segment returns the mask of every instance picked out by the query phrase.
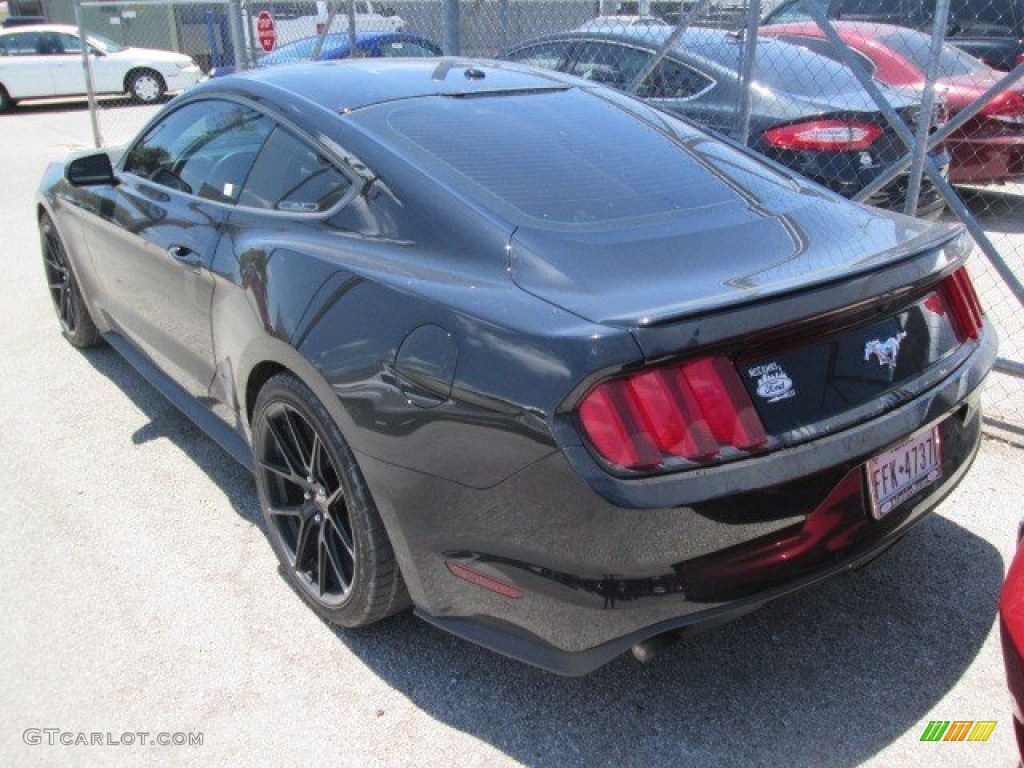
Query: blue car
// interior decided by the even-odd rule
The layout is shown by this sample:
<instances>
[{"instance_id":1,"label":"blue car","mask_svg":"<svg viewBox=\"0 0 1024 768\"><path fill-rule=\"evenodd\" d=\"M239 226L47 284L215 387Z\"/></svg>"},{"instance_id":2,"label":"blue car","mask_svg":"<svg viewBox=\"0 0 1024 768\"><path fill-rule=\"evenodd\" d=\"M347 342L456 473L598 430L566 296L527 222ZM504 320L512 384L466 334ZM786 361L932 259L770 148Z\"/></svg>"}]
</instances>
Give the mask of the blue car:
<instances>
[{"instance_id":1,"label":"blue car","mask_svg":"<svg viewBox=\"0 0 1024 768\"><path fill-rule=\"evenodd\" d=\"M359 57L366 58L391 57L438 57L444 55L442 48L427 38L412 33L398 32L364 31L357 33L355 42ZM256 66L261 67L312 60L319 36L310 36L282 46L257 60ZM350 54L350 38L346 32L327 34L317 59L322 61L348 58ZM225 76L234 72L233 66L215 67L210 73L211 77Z\"/></svg>"}]
</instances>

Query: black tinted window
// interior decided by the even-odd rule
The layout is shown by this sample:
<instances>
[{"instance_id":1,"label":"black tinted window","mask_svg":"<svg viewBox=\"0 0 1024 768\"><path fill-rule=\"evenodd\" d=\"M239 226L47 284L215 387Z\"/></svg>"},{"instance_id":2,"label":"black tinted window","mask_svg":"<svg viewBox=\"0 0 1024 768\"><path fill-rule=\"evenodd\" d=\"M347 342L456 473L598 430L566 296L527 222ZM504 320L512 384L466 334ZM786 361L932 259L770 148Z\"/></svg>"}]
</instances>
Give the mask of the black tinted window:
<instances>
[{"instance_id":1,"label":"black tinted window","mask_svg":"<svg viewBox=\"0 0 1024 768\"><path fill-rule=\"evenodd\" d=\"M834 47L830 41L816 38L792 35L794 36L779 36L780 40L803 47L811 51L841 64L845 64L839 51ZM858 51L850 49L856 59L865 70L867 74L873 77L877 69L873 61Z\"/></svg>"},{"instance_id":2,"label":"black tinted window","mask_svg":"<svg viewBox=\"0 0 1024 768\"><path fill-rule=\"evenodd\" d=\"M901 30L885 33L881 38L887 46L907 60L923 73L926 72L931 60L930 52L931 36L909 30ZM947 43L942 50L939 61L939 77L947 77L965 75L975 72L986 72L989 68L980 61Z\"/></svg>"},{"instance_id":3,"label":"black tinted window","mask_svg":"<svg viewBox=\"0 0 1024 768\"><path fill-rule=\"evenodd\" d=\"M380 57L432 57L442 55L442 52L435 46L430 45L413 41L393 41L379 45Z\"/></svg>"},{"instance_id":4,"label":"black tinted window","mask_svg":"<svg viewBox=\"0 0 1024 768\"><path fill-rule=\"evenodd\" d=\"M565 56L568 44L564 42L550 42L519 49L508 54L507 58L512 61L553 70L557 70Z\"/></svg>"},{"instance_id":5,"label":"black tinted window","mask_svg":"<svg viewBox=\"0 0 1024 768\"><path fill-rule=\"evenodd\" d=\"M328 210L342 199L351 186L350 180L321 154L283 129L278 128L271 136L252 169L238 202L243 206L296 213L315 213Z\"/></svg>"},{"instance_id":6,"label":"black tinted window","mask_svg":"<svg viewBox=\"0 0 1024 768\"><path fill-rule=\"evenodd\" d=\"M613 103L576 89L551 93L463 100L447 99L420 100L418 104L397 103L382 113L365 115L375 120L375 130L392 131L420 156L416 161L437 166L436 174L458 175L459 184L501 202L537 222L584 224L650 217L704 208L732 198L728 186L705 171L682 144ZM693 130L663 114L650 110L662 123L671 123L683 136L695 135Z\"/></svg>"},{"instance_id":7,"label":"black tinted window","mask_svg":"<svg viewBox=\"0 0 1024 768\"><path fill-rule=\"evenodd\" d=\"M621 89L626 88L641 71L651 57L650 53L631 47L606 43L588 42L583 44L577 53L569 69L571 73L589 80Z\"/></svg>"},{"instance_id":8,"label":"black tinted window","mask_svg":"<svg viewBox=\"0 0 1024 768\"><path fill-rule=\"evenodd\" d=\"M973 34L984 36L1001 35L1013 36L1021 21L1019 17L1021 12L1020 3L1012 0L963 0L952 0L950 11L950 25L952 33Z\"/></svg>"},{"instance_id":9,"label":"black tinted window","mask_svg":"<svg viewBox=\"0 0 1024 768\"><path fill-rule=\"evenodd\" d=\"M37 32L27 32L25 33L17 33L4 36L4 49L6 54L16 56L39 55L42 43L41 34Z\"/></svg>"},{"instance_id":10,"label":"black tinted window","mask_svg":"<svg viewBox=\"0 0 1024 768\"><path fill-rule=\"evenodd\" d=\"M841 7L842 16L866 16L870 17L893 16L899 16L905 12L905 0L842 0Z\"/></svg>"},{"instance_id":11,"label":"black tinted window","mask_svg":"<svg viewBox=\"0 0 1024 768\"><path fill-rule=\"evenodd\" d=\"M642 98L654 98L677 99L690 98L706 90L714 85L714 80L678 62L666 58L654 70L637 91L637 95Z\"/></svg>"},{"instance_id":12,"label":"black tinted window","mask_svg":"<svg viewBox=\"0 0 1024 768\"><path fill-rule=\"evenodd\" d=\"M169 114L152 128L128 153L124 162L124 170L170 188L220 202L231 202L235 200L256 157L273 127L272 121L252 109L233 103L217 101L203 101L190 104Z\"/></svg>"}]
</instances>

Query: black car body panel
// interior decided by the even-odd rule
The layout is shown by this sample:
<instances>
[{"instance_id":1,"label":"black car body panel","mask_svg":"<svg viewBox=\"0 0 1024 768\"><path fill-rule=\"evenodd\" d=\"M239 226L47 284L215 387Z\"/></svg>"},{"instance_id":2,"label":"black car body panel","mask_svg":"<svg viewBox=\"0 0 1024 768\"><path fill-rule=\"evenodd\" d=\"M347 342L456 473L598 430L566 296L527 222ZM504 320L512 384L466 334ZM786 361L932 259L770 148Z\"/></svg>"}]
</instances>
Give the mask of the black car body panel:
<instances>
[{"instance_id":1,"label":"black car body panel","mask_svg":"<svg viewBox=\"0 0 1024 768\"><path fill-rule=\"evenodd\" d=\"M57 165L43 177L38 208L54 219L96 326L148 377L243 462L258 391L276 372L289 370L315 393L348 442L375 501L417 612L439 626L521 659L567 675L585 673L642 639L682 627L707 626L866 560L898 539L959 481L979 442L978 389L995 356L996 338L988 323L965 335L948 290L968 254L960 231L858 206L662 113L592 83L505 63L378 61L300 65L209 82L170 103L116 163L117 185L72 186ZM798 361L800 350L832 346L849 363L861 353L871 391L807 415L765 416L766 438L753 451L726 449L717 460L680 460L652 470L612 466L581 423L581 405L601 382L711 354L740 371L770 360L787 369L801 391L819 364ZM173 181L159 168L146 179L139 172L171 119L193 107L231 116L209 141L238 128L236 144L219 154L255 164L238 182L234 160L188 184L187 165L206 145L190 144ZM338 193L322 211L310 203L258 208L262 161L247 156L257 132L267 147L284 133L320 164L311 179L333 174ZM940 478L877 519L871 515L865 461L922 433L942 442ZM793 556L748 572L736 564L779 546ZM869 353L875 336L897 346L906 334L904 363ZM462 122L484 148L429 133ZM621 137L615 151L589 141L589 130ZM580 128L554 133L543 117L557 114ZM813 391L845 386L842 371ZM552 163L551 146L572 158Z\"/></svg>"},{"instance_id":2,"label":"black car body panel","mask_svg":"<svg viewBox=\"0 0 1024 768\"><path fill-rule=\"evenodd\" d=\"M748 144L752 149L847 197L852 197L906 152L903 144L868 93L845 67L810 51L771 39L758 40L754 77L757 87L750 89L751 107ZM737 35L720 30L694 27L684 31L657 71L637 87L637 94L652 105L685 118L724 136L735 132L743 90L741 74L744 41ZM521 44L507 53L510 60L546 66L625 90L670 36L672 28L646 28L601 32L573 32L551 35ZM770 132L826 119L876 126L878 135L867 148L823 151L805 148L787 148L769 140ZM890 104L912 126L921 107L917 96L890 88L885 92ZM906 175L889 184L871 202L902 212L905 203ZM945 206L935 187L925 183L918 206L918 216L936 216ZM942 146L932 155L940 168L948 168L949 156Z\"/></svg>"}]
</instances>

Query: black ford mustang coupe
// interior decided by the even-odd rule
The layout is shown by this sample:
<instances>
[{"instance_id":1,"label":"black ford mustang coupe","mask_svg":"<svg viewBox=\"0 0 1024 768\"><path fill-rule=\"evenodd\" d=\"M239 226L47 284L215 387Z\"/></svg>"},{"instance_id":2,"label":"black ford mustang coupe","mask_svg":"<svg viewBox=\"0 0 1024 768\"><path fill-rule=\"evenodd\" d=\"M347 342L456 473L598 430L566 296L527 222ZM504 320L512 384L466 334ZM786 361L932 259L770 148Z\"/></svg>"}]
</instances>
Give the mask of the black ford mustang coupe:
<instances>
[{"instance_id":1,"label":"black ford mustang coupe","mask_svg":"<svg viewBox=\"0 0 1024 768\"><path fill-rule=\"evenodd\" d=\"M641 657L682 630L714 624L873 558L900 538L959 482L976 454L980 433L979 386L995 358L996 342L964 268L967 247L960 231L857 205L618 92L568 76L515 65L445 59L352 61L274 68L204 83L168 104L123 152L81 155L48 170L37 202L44 266L63 333L77 347L107 341L255 475L268 537L297 591L322 618L350 628L371 623L412 604L423 619L477 643L558 673L582 675L631 648Z\"/></svg>"}]
</instances>

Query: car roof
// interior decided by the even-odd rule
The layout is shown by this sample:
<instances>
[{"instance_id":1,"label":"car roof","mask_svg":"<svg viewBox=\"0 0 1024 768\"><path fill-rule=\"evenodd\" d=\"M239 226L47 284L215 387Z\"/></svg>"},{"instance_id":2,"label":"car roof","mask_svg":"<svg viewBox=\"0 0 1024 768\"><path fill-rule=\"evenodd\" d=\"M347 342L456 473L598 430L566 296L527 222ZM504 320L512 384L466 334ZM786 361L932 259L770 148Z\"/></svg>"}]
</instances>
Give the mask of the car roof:
<instances>
[{"instance_id":1,"label":"car roof","mask_svg":"<svg viewBox=\"0 0 1024 768\"><path fill-rule=\"evenodd\" d=\"M365 58L298 63L283 67L258 68L237 74L230 78L214 79L192 89L190 93L209 94L253 86L262 91L264 86L289 93L333 111L351 111L390 101L430 96L468 96L564 89L578 83L575 78L548 71L542 71L511 63L446 57L442 58Z\"/></svg>"},{"instance_id":2,"label":"car roof","mask_svg":"<svg viewBox=\"0 0 1024 768\"><path fill-rule=\"evenodd\" d=\"M832 24L841 37L845 40L870 40L885 32L908 31L906 27L869 21L853 21L833 20ZM776 34L797 34L811 37L824 38L826 33L813 21L798 21L793 22L765 25L759 29Z\"/></svg>"},{"instance_id":3,"label":"car roof","mask_svg":"<svg viewBox=\"0 0 1024 768\"><path fill-rule=\"evenodd\" d=\"M742 34L733 31L704 27L690 27L684 31L671 50L675 56L705 61L733 71L738 70L744 44ZM549 35L526 42L512 50L520 50L541 43L560 40L596 40L644 46L649 49L658 49L676 29L672 27L620 28L614 31L574 31ZM772 38L759 38L757 42L759 50L770 50L772 62L776 65L783 64L792 59L794 64L798 62L803 63L810 57L817 59L823 58L807 50Z\"/></svg>"},{"instance_id":4,"label":"car roof","mask_svg":"<svg viewBox=\"0 0 1024 768\"><path fill-rule=\"evenodd\" d=\"M51 24L31 24L29 25L20 25L4 28L0 34L7 34L31 32L59 32L71 34L79 36L79 29L73 25Z\"/></svg>"}]
</instances>

